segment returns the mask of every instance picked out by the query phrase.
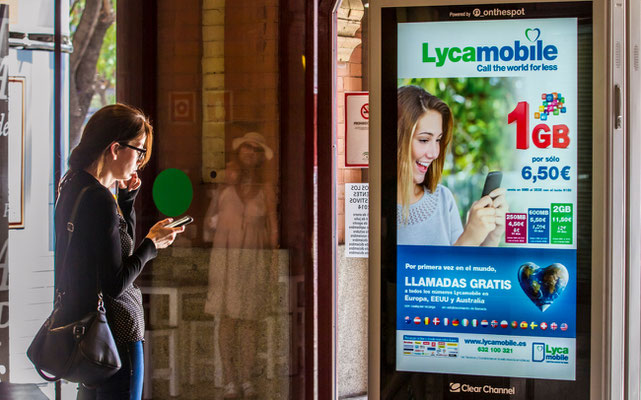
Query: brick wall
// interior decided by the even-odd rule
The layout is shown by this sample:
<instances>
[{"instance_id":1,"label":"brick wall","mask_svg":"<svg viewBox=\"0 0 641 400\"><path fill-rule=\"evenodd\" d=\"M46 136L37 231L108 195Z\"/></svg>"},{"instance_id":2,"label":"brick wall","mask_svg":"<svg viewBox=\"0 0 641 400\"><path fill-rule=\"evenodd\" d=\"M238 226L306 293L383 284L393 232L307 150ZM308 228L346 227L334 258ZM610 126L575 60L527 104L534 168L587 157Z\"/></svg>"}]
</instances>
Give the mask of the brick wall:
<instances>
[{"instance_id":1,"label":"brick wall","mask_svg":"<svg viewBox=\"0 0 641 400\"><path fill-rule=\"evenodd\" d=\"M178 2L171 0L159 0L157 4L158 43L157 50L157 121L153 121L156 132L156 138L154 152L158 159L158 172L171 168L177 168L185 172L191 179L194 190L194 200L188 212L198 221L202 220L205 210L201 200L206 197L201 182L201 57L202 50L201 39L201 0L185 0ZM197 240L198 230L196 226L191 226L182 239L190 241Z\"/></svg>"},{"instance_id":2,"label":"brick wall","mask_svg":"<svg viewBox=\"0 0 641 400\"><path fill-rule=\"evenodd\" d=\"M232 150L232 140L252 131L260 132L265 138L267 144L274 152L274 159L265 163L266 177L268 182L277 183L278 176L279 114L278 87L278 0L237 0L228 2L225 12L225 98L226 104L225 149L228 161Z\"/></svg>"},{"instance_id":3,"label":"brick wall","mask_svg":"<svg viewBox=\"0 0 641 400\"><path fill-rule=\"evenodd\" d=\"M180 168L191 178L194 189L194 200L188 212L196 219L183 237L189 240L185 245L202 243L199 222L203 220L209 204L209 191L218 183L225 183L225 166L230 158L232 140L250 131L257 131L264 135L268 144L274 151L274 158L265 165L267 181L278 184L279 107L278 94L278 0L239 0L228 2L224 0L159 0L158 5L158 81L157 91L158 120L153 122L157 133L155 153L159 156L158 161L159 172L167 168Z\"/></svg>"},{"instance_id":4,"label":"brick wall","mask_svg":"<svg viewBox=\"0 0 641 400\"><path fill-rule=\"evenodd\" d=\"M203 116L202 125L202 178L204 182L214 182L217 176L211 173L220 174L219 179L223 179L223 172L225 165L225 122L226 118L225 97L225 0L204 0L202 14L202 37L203 41L202 70L202 94L203 98L202 107Z\"/></svg>"},{"instance_id":5,"label":"brick wall","mask_svg":"<svg viewBox=\"0 0 641 400\"><path fill-rule=\"evenodd\" d=\"M362 182L362 170L359 168L345 168L345 92L354 91L360 91L363 89L362 82L362 47L360 44L353 52L349 61L345 63L337 62L337 133L337 201L336 205L337 213L337 236L339 245L345 242L345 183L351 183ZM361 38L360 30L355 37Z\"/></svg>"},{"instance_id":6,"label":"brick wall","mask_svg":"<svg viewBox=\"0 0 641 400\"><path fill-rule=\"evenodd\" d=\"M203 74L202 171L203 182L225 182L225 165L230 159L232 139L255 130L265 136L268 145L278 154L278 6L278 0L240 0L226 3L222 0L204 0L202 24L203 47L202 70ZM275 183L278 176L277 157L266 165L268 179Z\"/></svg>"}]
</instances>

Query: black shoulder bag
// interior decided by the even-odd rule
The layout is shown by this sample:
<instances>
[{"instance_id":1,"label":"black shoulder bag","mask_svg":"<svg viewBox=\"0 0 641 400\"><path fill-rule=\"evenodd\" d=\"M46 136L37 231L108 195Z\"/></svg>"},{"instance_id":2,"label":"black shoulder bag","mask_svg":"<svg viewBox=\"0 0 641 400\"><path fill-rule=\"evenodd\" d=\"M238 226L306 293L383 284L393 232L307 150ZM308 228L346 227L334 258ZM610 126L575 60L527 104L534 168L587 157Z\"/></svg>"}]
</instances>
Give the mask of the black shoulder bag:
<instances>
[{"instance_id":1,"label":"black shoulder bag","mask_svg":"<svg viewBox=\"0 0 641 400\"><path fill-rule=\"evenodd\" d=\"M96 385L102 383L117 372L121 367L121 362L112 333L107 322L101 289L98 279L97 284L97 294L98 298L96 310L89 313L79 320L59 327L56 322L62 317L64 291L57 290L53 311L36 334L27 351L27 355L42 378L48 381L54 381L62 379L87 385ZM71 213L70 220L67 224L68 238L62 267L63 277L67 278L68 267L66 263L68 250L72 239L76 214L82 197L89 188L85 186L79 194ZM65 284L69 281L62 279Z\"/></svg>"}]
</instances>

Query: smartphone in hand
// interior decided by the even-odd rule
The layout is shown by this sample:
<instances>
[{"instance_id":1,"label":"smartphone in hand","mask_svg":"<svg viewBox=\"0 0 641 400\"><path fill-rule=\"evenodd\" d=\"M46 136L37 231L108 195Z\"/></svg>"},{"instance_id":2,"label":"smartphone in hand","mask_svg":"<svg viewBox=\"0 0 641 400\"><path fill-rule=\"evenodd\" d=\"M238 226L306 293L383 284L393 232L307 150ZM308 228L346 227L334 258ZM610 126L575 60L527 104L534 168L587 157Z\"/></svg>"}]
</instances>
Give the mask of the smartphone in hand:
<instances>
[{"instance_id":1,"label":"smartphone in hand","mask_svg":"<svg viewBox=\"0 0 641 400\"><path fill-rule=\"evenodd\" d=\"M482 193L482 197L489 195L492 191L500 187L502 179L502 175L503 175L501 171L493 171L489 172L486 178Z\"/></svg>"},{"instance_id":2,"label":"smartphone in hand","mask_svg":"<svg viewBox=\"0 0 641 400\"><path fill-rule=\"evenodd\" d=\"M187 215L168 224L164 226L167 227L171 228L175 227L179 227L187 225L194 221L192 217Z\"/></svg>"}]
</instances>

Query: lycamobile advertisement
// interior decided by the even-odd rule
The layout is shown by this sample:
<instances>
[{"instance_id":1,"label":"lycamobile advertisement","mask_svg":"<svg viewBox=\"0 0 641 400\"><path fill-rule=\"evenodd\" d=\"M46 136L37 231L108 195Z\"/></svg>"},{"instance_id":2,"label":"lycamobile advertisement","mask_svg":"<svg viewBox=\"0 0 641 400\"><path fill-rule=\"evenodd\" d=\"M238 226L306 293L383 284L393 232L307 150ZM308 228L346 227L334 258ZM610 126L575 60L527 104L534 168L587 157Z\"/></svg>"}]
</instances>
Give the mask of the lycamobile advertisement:
<instances>
[{"instance_id":1,"label":"lycamobile advertisement","mask_svg":"<svg viewBox=\"0 0 641 400\"><path fill-rule=\"evenodd\" d=\"M397 370L567 380L575 380L576 345L577 139L577 20L573 18L409 23L398 24L398 120L397 233Z\"/></svg>"}]
</instances>

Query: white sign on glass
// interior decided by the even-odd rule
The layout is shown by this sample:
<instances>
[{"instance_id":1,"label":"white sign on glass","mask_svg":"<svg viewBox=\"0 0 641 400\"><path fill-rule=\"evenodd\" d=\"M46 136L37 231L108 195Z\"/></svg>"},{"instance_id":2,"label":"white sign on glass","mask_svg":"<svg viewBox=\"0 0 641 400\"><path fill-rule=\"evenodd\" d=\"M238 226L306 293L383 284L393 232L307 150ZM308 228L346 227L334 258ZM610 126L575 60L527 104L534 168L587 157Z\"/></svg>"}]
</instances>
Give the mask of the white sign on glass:
<instances>
[{"instance_id":1,"label":"white sign on glass","mask_svg":"<svg viewBox=\"0 0 641 400\"><path fill-rule=\"evenodd\" d=\"M369 183L345 183L345 231L346 235L345 240L345 253L346 257L359 258L368 258L368 229L369 215L368 211L369 193Z\"/></svg>"},{"instance_id":2,"label":"white sign on glass","mask_svg":"<svg viewBox=\"0 0 641 400\"><path fill-rule=\"evenodd\" d=\"M368 92L347 92L345 95L345 167L368 167L369 163L369 96Z\"/></svg>"}]
</instances>

